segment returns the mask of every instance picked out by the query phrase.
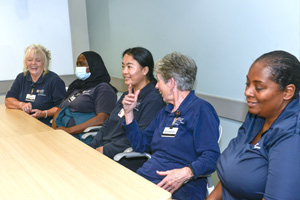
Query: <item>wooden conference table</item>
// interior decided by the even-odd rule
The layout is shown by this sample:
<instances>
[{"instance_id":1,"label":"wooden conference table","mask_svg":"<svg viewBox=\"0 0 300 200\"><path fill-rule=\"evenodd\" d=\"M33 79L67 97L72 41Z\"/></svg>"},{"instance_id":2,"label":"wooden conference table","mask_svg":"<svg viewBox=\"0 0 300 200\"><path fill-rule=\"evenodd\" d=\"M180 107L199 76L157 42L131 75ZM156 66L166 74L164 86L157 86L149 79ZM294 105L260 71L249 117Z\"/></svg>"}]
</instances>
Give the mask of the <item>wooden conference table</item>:
<instances>
[{"instance_id":1,"label":"wooden conference table","mask_svg":"<svg viewBox=\"0 0 300 200\"><path fill-rule=\"evenodd\" d=\"M72 136L61 130L54 130L20 110L8 109L4 105L0 105L0 199L96 199L111 200L128 199L132 200L136 199L140 200L171 199L171 194L122 166L76 139Z\"/></svg>"}]
</instances>

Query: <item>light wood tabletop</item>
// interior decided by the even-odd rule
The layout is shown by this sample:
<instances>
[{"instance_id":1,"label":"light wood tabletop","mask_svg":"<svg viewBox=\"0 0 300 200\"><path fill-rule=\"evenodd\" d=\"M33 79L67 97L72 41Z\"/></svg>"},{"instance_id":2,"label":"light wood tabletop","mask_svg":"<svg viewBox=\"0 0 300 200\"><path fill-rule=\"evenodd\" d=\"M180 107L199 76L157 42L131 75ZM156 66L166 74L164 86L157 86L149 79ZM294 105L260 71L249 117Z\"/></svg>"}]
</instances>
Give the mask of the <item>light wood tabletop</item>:
<instances>
[{"instance_id":1,"label":"light wood tabletop","mask_svg":"<svg viewBox=\"0 0 300 200\"><path fill-rule=\"evenodd\" d=\"M4 104L0 104L0 131L1 137L11 136L16 135L33 134L43 132L41 131L46 131L53 130L52 128L44 124L38 120L24 112L20 110L16 109L8 109Z\"/></svg>"},{"instance_id":2,"label":"light wood tabletop","mask_svg":"<svg viewBox=\"0 0 300 200\"><path fill-rule=\"evenodd\" d=\"M171 194L122 166L76 139L72 136L61 130L55 130L51 129L38 132L36 131L31 134L11 134L5 137L0 137L0 175L1 179L0 192L0 199L93 199L116 200L128 199L133 200L153 200L157 199L162 200L171 198ZM9 109L4 111L2 106L0 106L0 115L4 114L10 118L14 115L19 116L15 112ZM1 128L0 135L2 136L2 130L19 130L14 128L3 128L6 123L1 123ZM47 126L40 122L30 126ZM30 117L21 115L23 119ZM31 121L28 118L23 121ZM19 121L11 120L16 122L16 126ZM2 115L0 121L4 118Z\"/></svg>"}]
</instances>

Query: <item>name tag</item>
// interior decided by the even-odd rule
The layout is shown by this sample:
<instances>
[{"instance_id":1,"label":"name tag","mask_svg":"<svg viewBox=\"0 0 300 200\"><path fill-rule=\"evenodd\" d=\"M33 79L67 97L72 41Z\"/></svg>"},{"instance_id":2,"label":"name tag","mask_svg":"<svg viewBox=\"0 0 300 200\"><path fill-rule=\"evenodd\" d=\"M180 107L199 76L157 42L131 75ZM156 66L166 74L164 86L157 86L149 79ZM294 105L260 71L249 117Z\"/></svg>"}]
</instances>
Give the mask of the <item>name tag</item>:
<instances>
[{"instance_id":1,"label":"name tag","mask_svg":"<svg viewBox=\"0 0 300 200\"><path fill-rule=\"evenodd\" d=\"M164 131L163 132L162 137L175 137L178 130L178 128L177 127L173 127L172 129L169 127L165 127Z\"/></svg>"},{"instance_id":2,"label":"name tag","mask_svg":"<svg viewBox=\"0 0 300 200\"><path fill-rule=\"evenodd\" d=\"M124 115L124 109L122 108L118 114L118 115L121 119Z\"/></svg>"},{"instance_id":3,"label":"name tag","mask_svg":"<svg viewBox=\"0 0 300 200\"><path fill-rule=\"evenodd\" d=\"M73 94L68 100L69 104L70 103L76 99L76 98Z\"/></svg>"},{"instance_id":4,"label":"name tag","mask_svg":"<svg viewBox=\"0 0 300 200\"><path fill-rule=\"evenodd\" d=\"M26 100L27 101L34 102L36 97L36 95L32 94L27 94L26 97L25 101Z\"/></svg>"}]
</instances>

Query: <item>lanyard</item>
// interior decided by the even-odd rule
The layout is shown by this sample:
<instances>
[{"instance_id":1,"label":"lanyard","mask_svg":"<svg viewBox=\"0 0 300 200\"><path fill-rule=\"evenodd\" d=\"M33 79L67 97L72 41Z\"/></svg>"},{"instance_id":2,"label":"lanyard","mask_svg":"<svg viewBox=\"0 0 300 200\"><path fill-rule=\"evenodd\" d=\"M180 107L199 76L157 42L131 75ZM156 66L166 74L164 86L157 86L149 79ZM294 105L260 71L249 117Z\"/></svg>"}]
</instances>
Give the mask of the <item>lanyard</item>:
<instances>
[{"instance_id":1,"label":"lanyard","mask_svg":"<svg viewBox=\"0 0 300 200\"><path fill-rule=\"evenodd\" d=\"M83 90L80 90L80 91L73 95L69 98L68 99L69 103L70 103L76 99L82 92L83 94Z\"/></svg>"},{"instance_id":2,"label":"lanyard","mask_svg":"<svg viewBox=\"0 0 300 200\"><path fill-rule=\"evenodd\" d=\"M181 114L179 110L176 110L175 113L175 118L172 123L170 127L171 130L174 126L176 121L177 121L178 117L180 117Z\"/></svg>"},{"instance_id":3,"label":"lanyard","mask_svg":"<svg viewBox=\"0 0 300 200\"><path fill-rule=\"evenodd\" d=\"M32 89L31 90L31 95L33 93L35 86L35 84L33 82L31 85Z\"/></svg>"}]
</instances>

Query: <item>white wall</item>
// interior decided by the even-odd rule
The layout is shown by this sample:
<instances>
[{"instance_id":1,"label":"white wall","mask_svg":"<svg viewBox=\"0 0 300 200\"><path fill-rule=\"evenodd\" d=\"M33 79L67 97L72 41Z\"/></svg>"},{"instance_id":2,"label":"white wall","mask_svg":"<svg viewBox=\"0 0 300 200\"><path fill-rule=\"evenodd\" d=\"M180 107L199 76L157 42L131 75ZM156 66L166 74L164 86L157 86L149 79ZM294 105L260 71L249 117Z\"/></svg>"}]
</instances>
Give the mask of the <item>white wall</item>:
<instances>
[{"instance_id":1,"label":"white wall","mask_svg":"<svg viewBox=\"0 0 300 200\"><path fill-rule=\"evenodd\" d=\"M82 52L90 50L89 41L88 26L87 22L86 1L84 0L68 0L69 9L70 23L71 35L72 41L73 67L73 74L76 64L77 58Z\"/></svg>"},{"instance_id":2,"label":"white wall","mask_svg":"<svg viewBox=\"0 0 300 200\"><path fill-rule=\"evenodd\" d=\"M244 102L244 89L248 70L252 62L263 53L279 49L286 50L299 58L299 37L300 33L299 26L299 0L288 0L284 1L278 0L253 0L249 1L231 0L224 1L218 0L213 1L197 0L131 0L127 1L119 0L110 1L106 0L87 0L87 11L90 48L100 53L103 58L111 76L121 77L121 54L127 48L135 46L142 46L148 48L153 54L155 61L171 51L179 51L192 57L198 65L198 70L195 90L200 93ZM231 138L235 137L241 123L221 117L221 123L223 127L223 135L220 145L221 150L225 149Z\"/></svg>"},{"instance_id":3,"label":"white wall","mask_svg":"<svg viewBox=\"0 0 300 200\"><path fill-rule=\"evenodd\" d=\"M14 80L18 73L22 72L24 51L26 47L32 44L40 44L46 47L51 53L50 69L60 75L73 74L72 63L72 48L71 41L68 4L68 0L54 0L50 1L44 0L37 1L31 0L20 0L10 1L0 0L0 25L1 29L0 34L0 53L1 57L0 74L0 80Z\"/></svg>"},{"instance_id":4,"label":"white wall","mask_svg":"<svg viewBox=\"0 0 300 200\"><path fill-rule=\"evenodd\" d=\"M37 26L36 22L32 24L33 29L41 28L42 29L48 29L49 23L54 24L56 28L52 27L52 31L59 34L51 34L50 38L42 34L40 37L39 41L32 38L30 40L22 35L22 31L15 34L7 35L8 29L13 29L14 23L14 19L11 19L4 15L0 12L1 19L0 23L6 23L9 25L2 27L0 32L0 36L6 35L6 37L0 39L1 64L0 67L2 78L9 79L13 79L8 81L4 81L0 79L0 104L4 104L5 94L9 89L16 75L22 71L22 64L25 46L31 44L32 43L40 43L40 40L43 40L42 44L52 52L52 61L50 69L61 75L66 74L71 74L68 76L62 76L66 84L69 84L73 79L74 69L77 57L81 52L89 50L89 41L87 23L86 3L85 0L73 0L63 1L57 0L49 2L44 0L38 1L27 0L9 1L0 0L0 10L6 9L17 9L11 16L16 15L28 12L29 13L34 11L33 7L37 6L37 5L48 10L39 16L45 22ZM54 15L64 16L63 22L55 23L60 19L50 18ZM14 56L15 53L19 55L18 58L8 59L10 56ZM31 29L31 25L29 25L24 31ZM59 33L60 34L65 34L65 36L60 39ZM20 21L18 22L23 28L24 26ZM65 25L61 30L61 23ZM27 44L24 46L20 45L25 43ZM18 46L18 50L15 50L16 46ZM12 43L7 42L16 40ZM43 9L39 11L43 13ZM62 38L64 41L60 41ZM19 44L18 41L22 41Z\"/></svg>"},{"instance_id":5,"label":"white wall","mask_svg":"<svg viewBox=\"0 0 300 200\"><path fill-rule=\"evenodd\" d=\"M111 75L121 77L121 54L126 48L136 46L144 46L152 52L156 60L173 51L179 51L192 57L199 66L195 88L197 92L238 100L244 100L243 92L248 68L257 57L266 52L278 49L282 49L290 52L299 58L299 0L293 0L253 0L249 1L231 0L224 1L186 0L131 0L127 1L117 0L112 1L106 0L88 0L87 3L90 44L91 49L98 51L103 57Z\"/></svg>"}]
</instances>

